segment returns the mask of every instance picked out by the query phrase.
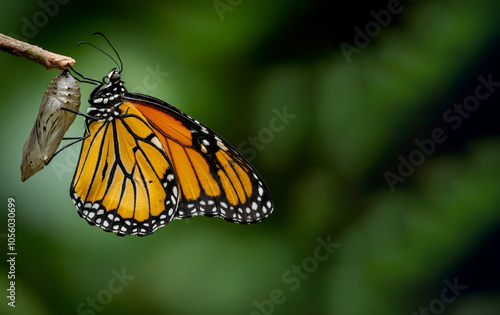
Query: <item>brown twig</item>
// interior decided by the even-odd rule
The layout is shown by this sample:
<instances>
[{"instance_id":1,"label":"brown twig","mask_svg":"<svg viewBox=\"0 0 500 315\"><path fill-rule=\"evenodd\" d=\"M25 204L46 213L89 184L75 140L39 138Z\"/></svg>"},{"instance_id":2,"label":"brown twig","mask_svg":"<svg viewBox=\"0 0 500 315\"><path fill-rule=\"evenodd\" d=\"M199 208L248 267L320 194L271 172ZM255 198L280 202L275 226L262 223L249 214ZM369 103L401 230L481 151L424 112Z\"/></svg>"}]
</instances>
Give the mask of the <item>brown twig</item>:
<instances>
[{"instance_id":1,"label":"brown twig","mask_svg":"<svg viewBox=\"0 0 500 315\"><path fill-rule=\"evenodd\" d=\"M53 53L45 50L39 47L10 37L0 33L0 50L6 51L12 54L38 63L44 66L49 70L55 68L61 70L68 69L70 65L74 65L75 61L73 58Z\"/></svg>"}]
</instances>

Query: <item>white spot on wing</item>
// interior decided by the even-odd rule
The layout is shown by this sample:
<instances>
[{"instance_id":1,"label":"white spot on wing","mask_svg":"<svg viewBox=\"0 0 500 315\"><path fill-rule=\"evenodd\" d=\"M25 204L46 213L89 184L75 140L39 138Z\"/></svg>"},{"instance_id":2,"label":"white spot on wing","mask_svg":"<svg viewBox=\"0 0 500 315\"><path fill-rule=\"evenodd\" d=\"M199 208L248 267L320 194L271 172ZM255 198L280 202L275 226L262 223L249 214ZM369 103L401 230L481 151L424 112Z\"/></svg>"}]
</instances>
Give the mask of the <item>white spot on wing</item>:
<instances>
[{"instance_id":1,"label":"white spot on wing","mask_svg":"<svg viewBox=\"0 0 500 315\"><path fill-rule=\"evenodd\" d=\"M161 143L157 137L153 137L151 140L152 143L156 146L163 151L164 151L164 149Z\"/></svg>"},{"instance_id":2,"label":"white spot on wing","mask_svg":"<svg viewBox=\"0 0 500 315\"><path fill-rule=\"evenodd\" d=\"M227 147L219 140L217 140L217 144L219 147L220 148L225 151L227 150Z\"/></svg>"}]
</instances>

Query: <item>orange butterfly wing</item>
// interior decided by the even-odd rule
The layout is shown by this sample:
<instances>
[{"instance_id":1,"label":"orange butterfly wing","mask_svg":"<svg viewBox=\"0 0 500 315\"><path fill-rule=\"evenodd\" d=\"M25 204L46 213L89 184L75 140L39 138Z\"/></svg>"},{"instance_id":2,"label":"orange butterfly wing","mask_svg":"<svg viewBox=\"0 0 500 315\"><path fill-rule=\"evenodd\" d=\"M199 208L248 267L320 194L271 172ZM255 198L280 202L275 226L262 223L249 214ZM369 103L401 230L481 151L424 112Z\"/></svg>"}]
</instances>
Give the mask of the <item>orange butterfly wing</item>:
<instances>
[{"instance_id":1,"label":"orange butterfly wing","mask_svg":"<svg viewBox=\"0 0 500 315\"><path fill-rule=\"evenodd\" d=\"M270 215L273 210L273 203L271 195L265 183L257 172L244 157L235 150L231 145L210 129L173 106L156 98L144 95L132 93L127 93L123 96L126 101L131 102L148 121L164 148L173 167L178 183L180 192L178 208L174 218L179 219L188 218L195 215L218 216L228 221L246 224L258 222Z\"/></svg>"},{"instance_id":2,"label":"orange butterfly wing","mask_svg":"<svg viewBox=\"0 0 500 315\"><path fill-rule=\"evenodd\" d=\"M78 213L92 225L96 225L107 231L123 235L147 235L153 233L156 229L169 223L173 217L177 208L178 196L177 182L169 161L161 144L145 118L132 104L125 102L112 109L115 114L111 119L93 120L87 123L90 134L83 142L80 156L70 190L71 196L77 208Z\"/></svg>"}]
</instances>

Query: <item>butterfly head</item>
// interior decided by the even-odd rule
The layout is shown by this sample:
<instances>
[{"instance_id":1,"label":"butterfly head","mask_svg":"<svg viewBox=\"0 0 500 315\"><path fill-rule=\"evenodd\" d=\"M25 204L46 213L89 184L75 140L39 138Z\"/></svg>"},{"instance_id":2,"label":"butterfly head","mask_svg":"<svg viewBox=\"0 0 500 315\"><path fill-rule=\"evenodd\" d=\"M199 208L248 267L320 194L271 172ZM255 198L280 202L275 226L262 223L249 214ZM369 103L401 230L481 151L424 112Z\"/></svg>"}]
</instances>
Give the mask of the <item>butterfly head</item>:
<instances>
[{"instance_id":1,"label":"butterfly head","mask_svg":"<svg viewBox=\"0 0 500 315\"><path fill-rule=\"evenodd\" d=\"M118 84L121 80L121 74L119 70L118 72L116 68L114 68L104 77L103 78L102 82L109 84Z\"/></svg>"},{"instance_id":2,"label":"butterfly head","mask_svg":"<svg viewBox=\"0 0 500 315\"><path fill-rule=\"evenodd\" d=\"M103 37L113 50L115 52L119 62L103 50L88 42L84 41L77 43L77 46L84 44L90 45L110 58L117 66L110 71L101 81L83 76L71 68L74 72L82 78L82 82L90 83L96 85L89 98L89 102L92 107L100 109L105 108L105 109L113 107L122 103L123 95L127 92L121 79L121 73L123 70L123 63L115 48L111 44L104 34L98 32L94 32L93 35L99 35Z\"/></svg>"},{"instance_id":3,"label":"butterfly head","mask_svg":"<svg viewBox=\"0 0 500 315\"><path fill-rule=\"evenodd\" d=\"M122 97L127 91L121 79L121 75L120 71L115 68L113 68L107 75L103 77L101 84L95 88L89 99L89 103L93 106L99 108L107 108L112 107L122 102Z\"/></svg>"}]
</instances>

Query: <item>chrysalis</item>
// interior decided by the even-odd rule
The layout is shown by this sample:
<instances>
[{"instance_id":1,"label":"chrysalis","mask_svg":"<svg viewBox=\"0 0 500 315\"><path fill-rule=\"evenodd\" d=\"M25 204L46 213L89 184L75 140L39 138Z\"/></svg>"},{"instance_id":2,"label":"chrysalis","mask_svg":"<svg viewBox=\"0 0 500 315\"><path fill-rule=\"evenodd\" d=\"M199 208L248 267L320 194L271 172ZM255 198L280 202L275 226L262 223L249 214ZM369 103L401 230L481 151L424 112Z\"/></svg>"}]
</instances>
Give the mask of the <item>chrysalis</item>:
<instances>
[{"instance_id":1,"label":"chrysalis","mask_svg":"<svg viewBox=\"0 0 500 315\"><path fill-rule=\"evenodd\" d=\"M68 70L65 70L50 82L41 103L38 115L29 137L24 145L23 150L21 169L22 181L24 181L38 172L46 165L48 164L56 152L66 132L73 122L79 109L81 93L78 83L72 76ZM72 113L65 108L73 111Z\"/></svg>"}]
</instances>

